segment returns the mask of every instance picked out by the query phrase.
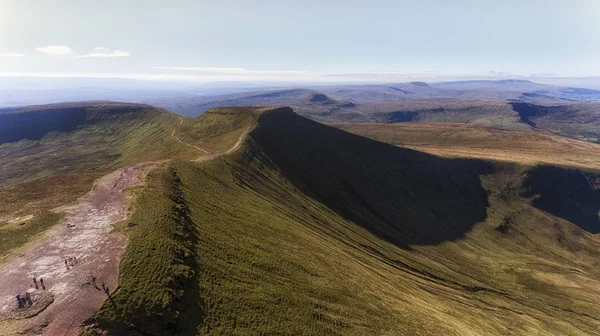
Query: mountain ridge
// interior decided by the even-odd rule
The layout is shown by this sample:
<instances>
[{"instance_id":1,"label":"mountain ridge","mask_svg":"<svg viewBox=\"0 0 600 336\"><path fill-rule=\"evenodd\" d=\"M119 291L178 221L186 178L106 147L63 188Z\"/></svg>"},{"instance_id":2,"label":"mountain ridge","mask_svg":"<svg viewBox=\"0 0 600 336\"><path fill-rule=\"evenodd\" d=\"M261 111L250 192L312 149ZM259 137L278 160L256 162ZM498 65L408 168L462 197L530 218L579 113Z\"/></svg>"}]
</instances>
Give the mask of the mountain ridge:
<instances>
[{"instance_id":1,"label":"mountain ridge","mask_svg":"<svg viewBox=\"0 0 600 336\"><path fill-rule=\"evenodd\" d=\"M420 333L425 335L483 333L493 335L542 333L583 334L596 332L594 314L600 310L591 298L600 297L596 290L581 291L568 283L600 283L600 274L595 270L600 242L597 237L563 218L544 209L525 191L552 193L559 185L543 190L532 189L524 182L529 175L546 180L545 173L520 164L444 159L362 138L301 117L285 108L259 114L257 125L237 152L202 163L176 161L150 174L150 188L141 194L132 220L140 224L130 230L131 244L122 261L121 287L113 297L116 307L107 302L91 322L90 330L103 330L116 335L127 333L159 333L246 334L275 333L350 335ZM191 266L171 264L176 273L164 272L152 266L155 258L182 260L183 255L195 255L201 272L193 274ZM180 246L174 234L153 234L153 230L181 233L183 222L202 244L183 249L159 249L166 245ZM446 222L447 214L473 221L456 227L451 216ZM193 293L188 305L181 305L183 292ZM173 307L173 315L159 317L165 307ZM167 219L182 215L190 220L179 223ZM145 254L144 264L133 263ZM168 190L179 190L175 200ZM391 156L390 163L376 158ZM370 160L355 161L360 155ZM184 274L184 282L174 279ZM158 317L147 324L147 317Z\"/></svg>"}]
</instances>

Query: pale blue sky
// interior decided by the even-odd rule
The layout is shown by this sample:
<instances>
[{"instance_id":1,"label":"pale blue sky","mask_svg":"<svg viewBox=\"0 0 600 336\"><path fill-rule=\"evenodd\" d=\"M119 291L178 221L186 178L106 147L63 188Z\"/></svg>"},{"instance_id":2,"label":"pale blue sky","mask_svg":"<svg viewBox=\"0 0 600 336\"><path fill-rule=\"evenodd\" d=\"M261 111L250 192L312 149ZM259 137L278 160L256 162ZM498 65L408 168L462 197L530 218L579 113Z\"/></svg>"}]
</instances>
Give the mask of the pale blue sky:
<instances>
[{"instance_id":1,"label":"pale blue sky","mask_svg":"<svg viewBox=\"0 0 600 336\"><path fill-rule=\"evenodd\" d=\"M284 0L244 1L235 0L205 1L103 0L0 0L0 75L23 74L49 76L71 76L145 78L184 78L202 80L234 80L329 79L328 74L386 73L446 75L485 75L495 71L518 75L549 73L564 76L600 76L600 1L592 0L508 0L500 1L478 0L365 1L353 0L288 1Z\"/></svg>"}]
</instances>

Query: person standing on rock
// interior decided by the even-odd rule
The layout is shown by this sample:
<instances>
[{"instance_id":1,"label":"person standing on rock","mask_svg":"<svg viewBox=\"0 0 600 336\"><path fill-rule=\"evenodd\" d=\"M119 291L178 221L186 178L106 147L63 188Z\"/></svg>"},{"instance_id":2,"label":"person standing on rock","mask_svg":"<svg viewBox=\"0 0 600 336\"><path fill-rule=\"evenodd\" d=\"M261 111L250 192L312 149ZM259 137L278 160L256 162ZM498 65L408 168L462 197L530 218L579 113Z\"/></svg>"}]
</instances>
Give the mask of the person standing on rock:
<instances>
[{"instance_id":1,"label":"person standing on rock","mask_svg":"<svg viewBox=\"0 0 600 336\"><path fill-rule=\"evenodd\" d=\"M43 290L47 289L45 287L43 278L40 278L40 283L42 287Z\"/></svg>"},{"instance_id":2,"label":"person standing on rock","mask_svg":"<svg viewBox=\"0 0 600 336\"><path fill-rule=\"evenodd\" d=\"M36 277L33 277L33 280L35 288L38 289L38 285Z\"/></svg>"}]
</instances>

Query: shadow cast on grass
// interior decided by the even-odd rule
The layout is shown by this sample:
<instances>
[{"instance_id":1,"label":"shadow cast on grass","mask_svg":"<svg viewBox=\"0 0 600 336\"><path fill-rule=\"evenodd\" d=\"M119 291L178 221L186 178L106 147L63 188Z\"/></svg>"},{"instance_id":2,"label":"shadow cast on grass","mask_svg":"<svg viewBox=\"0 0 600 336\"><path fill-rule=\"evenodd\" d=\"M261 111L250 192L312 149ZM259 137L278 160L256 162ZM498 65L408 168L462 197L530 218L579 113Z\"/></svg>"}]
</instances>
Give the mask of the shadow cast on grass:
<instances>
[{"instance_id":1,"label":"shadow cast on grass","mask_svg":"<svg viewBox=\"0 0 600 336\"><path fill-rule=\"evenodd\" d=\"M536 208L540 209L571 222L587 232L594 233L600 233L600 220L599 216L600 206L600 190L595 190L590 182L583 172L578 170L551 166L538 166L528 171L523 185L524 189L523 196L528 197L534 197L533 204Z\"/></svg>"},{"instance_id":2,"label":"shadow cast on grass","mask_svg":"<svg viewBox=\"0 0 600 336\"><path fill-rule=\"evenodd\" d=\"M480 175L491 173L493 169L491 164L476 160L446 159L416 151L397 147L351 134L298 116L290 110L263 114L258 127L252 132L251 136L282 173L301 191L330 208L343 217L365 228L375 235L407 250L411 244L434 245L461 238L477 223L486 219L487 193L481 185Z\"/></svg>"}]
</instances>

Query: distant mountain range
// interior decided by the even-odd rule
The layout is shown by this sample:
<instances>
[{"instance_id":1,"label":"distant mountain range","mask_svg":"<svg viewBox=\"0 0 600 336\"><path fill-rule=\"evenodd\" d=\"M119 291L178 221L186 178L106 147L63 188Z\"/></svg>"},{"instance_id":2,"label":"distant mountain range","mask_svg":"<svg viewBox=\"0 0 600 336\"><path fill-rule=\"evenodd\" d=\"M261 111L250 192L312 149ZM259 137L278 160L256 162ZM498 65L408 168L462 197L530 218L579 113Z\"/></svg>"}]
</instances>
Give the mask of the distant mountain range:
<instances>
[{"instance_id":1,"label":"distant mountain range","mask_svg":"<svg viewBox=\"0 0 600 336\"><path fill-rule=\"evenodd\" d=\"M235 106L291 106L297 113L324 123L357 122L393 123L404 122L451 122L518 130L535 129L596 143L600 137L600 90L543 84L521 79L505 79L501 80L472 80L429 83L418 81L402 83L322 86L295 88L243 88L239 87L210 89L205 87L162 89L155 84L146 86L141 90L133 90L127 81L114 81L115 90L86 87L79 89L58 89L54 91L12 91L11 95L0 95L0 106L13 105L20 101L32 101L32 105L49 101L108 100L150 104L187 116L197 116L214 107Z\"/></svg>"},{"instance_id":2,"label":"distant mountain range","mask_svg":"<svg viewBox=\"0 0 600 336\"><path fill-rule=\"evenodd\" d=\"M596 90L540 84L525 80L502 80L498 81L478 80L436 83L415 82L371 85L353 85L298 89L266 90L207 96L146 99L145 103L161 107L188 116L200 115L209 108L224 106L290 106L299 114L324 123L357 122L395 123L400 122L445 122L462 123L506 129L536 129L596 143L600 137L600 91Z\"/></svg>"}]
</instances>

